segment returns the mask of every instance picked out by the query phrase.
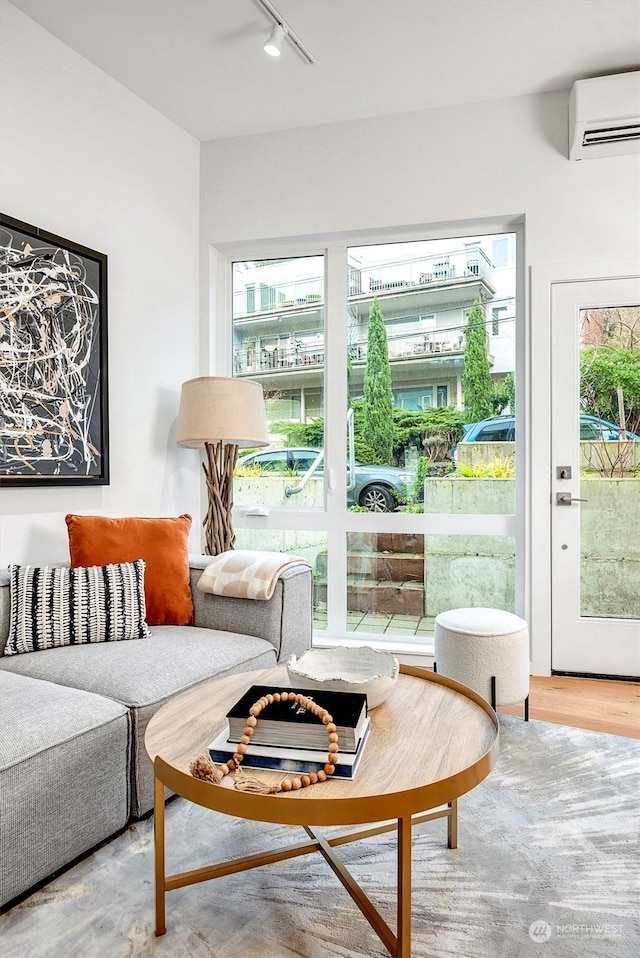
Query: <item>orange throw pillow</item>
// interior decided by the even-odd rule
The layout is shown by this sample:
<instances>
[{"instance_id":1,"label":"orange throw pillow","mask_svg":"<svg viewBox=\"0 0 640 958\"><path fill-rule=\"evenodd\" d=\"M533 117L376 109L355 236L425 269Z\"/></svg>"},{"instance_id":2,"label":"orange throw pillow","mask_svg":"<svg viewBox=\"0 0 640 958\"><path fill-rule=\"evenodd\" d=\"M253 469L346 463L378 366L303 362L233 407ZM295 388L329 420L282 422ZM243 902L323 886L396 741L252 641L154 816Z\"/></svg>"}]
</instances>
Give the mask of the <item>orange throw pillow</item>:
<instances>
[{"instance_id":1,"label":"orange throw pillow","mask_svg":"<svg viewBox=\"0 0 640 958\"><path fill-rule=\"evenodd\" d=\"M184 514L175 518L148 518L128 517L115 519L101 516L85 516L68 514L67 519L71 567L101 565L134 561L141 558L146 562L144 585L147 613L146 620L149 625L175 624L188 625L193 619L193 606L189 580L188 537L192 522L191 516Z\"/></svg>"}]
</instances>

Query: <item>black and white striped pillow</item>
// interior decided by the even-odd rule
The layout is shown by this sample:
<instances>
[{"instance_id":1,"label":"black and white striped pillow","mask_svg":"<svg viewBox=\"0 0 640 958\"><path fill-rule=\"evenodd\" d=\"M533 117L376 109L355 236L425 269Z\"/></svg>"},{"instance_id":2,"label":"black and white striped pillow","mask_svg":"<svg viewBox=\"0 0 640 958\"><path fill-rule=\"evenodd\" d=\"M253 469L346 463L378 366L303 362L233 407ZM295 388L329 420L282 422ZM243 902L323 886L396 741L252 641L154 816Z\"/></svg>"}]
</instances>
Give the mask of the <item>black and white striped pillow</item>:
<instances>
[{"instance_id":1,"label":"black and white striped pillow","mask_svg":"<svg viewBox=\"0 0 640 958\"><path fill-rule=\"evenodd\" d=\"M70 645L137 639L148 636L144 587L145 560L140 559L133 562L97 566L72 568L10 565L10 629L4 655L29 652Z\"/></svg>"}]
</instances>

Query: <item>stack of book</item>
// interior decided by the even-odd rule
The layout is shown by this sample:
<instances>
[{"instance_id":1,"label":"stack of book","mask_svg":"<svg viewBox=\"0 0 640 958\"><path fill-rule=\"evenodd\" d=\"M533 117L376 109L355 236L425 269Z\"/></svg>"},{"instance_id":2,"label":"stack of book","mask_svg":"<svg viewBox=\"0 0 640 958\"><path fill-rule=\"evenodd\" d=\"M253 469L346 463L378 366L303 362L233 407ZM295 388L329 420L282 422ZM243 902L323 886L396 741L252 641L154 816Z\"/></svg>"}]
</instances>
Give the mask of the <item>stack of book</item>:
<instances>
[{"instance_id":1,"label":"stack of book","mask_svg":"<svg viewBox=\"0 0 640 958\"><path fill-rule=\"evenodd\" d=\"M242 766L300 773L317 772L325 766L328 746L326 727L309 711L294 701L275 702L266 708L260 716L243 760ZM294 689L329 711L337 728L339 752L334 777L352 779L355 775L369 731L370 721L367 715L367 699L365 694ZM253 685L227 713L228 724L209 746L212 761L222 763L232 757L243 734L251 706L263 696L274 691L273 687Z\"/></svg>"}]
</instances>

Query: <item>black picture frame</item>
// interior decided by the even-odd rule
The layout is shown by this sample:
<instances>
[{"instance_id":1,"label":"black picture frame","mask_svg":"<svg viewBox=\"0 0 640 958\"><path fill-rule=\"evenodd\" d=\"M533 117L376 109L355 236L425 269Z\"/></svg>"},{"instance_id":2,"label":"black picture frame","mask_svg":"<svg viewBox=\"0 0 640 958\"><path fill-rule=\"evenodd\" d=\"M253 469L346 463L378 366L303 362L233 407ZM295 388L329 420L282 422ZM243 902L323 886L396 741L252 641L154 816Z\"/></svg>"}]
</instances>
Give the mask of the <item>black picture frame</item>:
<instances>
[{"instance_id":1,"label":"black picture frame","mask_svg":"<svg viewBox=\"0 0 640 958\"><path fill-rule=\"evenodd\" d=\"M28 487L87 485L109 484L107 285L107 256L0 212L0 487Z\"/></svg>"}]
</instances>

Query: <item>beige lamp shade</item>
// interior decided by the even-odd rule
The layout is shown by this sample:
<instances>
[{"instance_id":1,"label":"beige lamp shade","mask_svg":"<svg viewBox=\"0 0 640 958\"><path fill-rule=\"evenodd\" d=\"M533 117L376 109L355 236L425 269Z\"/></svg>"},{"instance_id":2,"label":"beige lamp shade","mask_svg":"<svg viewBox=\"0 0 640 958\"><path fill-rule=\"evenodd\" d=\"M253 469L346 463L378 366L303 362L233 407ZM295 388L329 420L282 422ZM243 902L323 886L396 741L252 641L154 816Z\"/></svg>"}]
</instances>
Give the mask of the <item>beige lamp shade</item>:
<instances>
[{"instance_id":1,"label":"beige lamp shade","mask_svg":"<svg viewBox=\"0 0 640 958\"><path fill-rule=\"evenodd\" d=\"M223 442L243 448L266 445L270 442L265 410L262 386L255 381L225 377L200 377L183 382L176 431L176 445L192 448L203 447L205 443Z\"/></svg>"}]
</instances>

